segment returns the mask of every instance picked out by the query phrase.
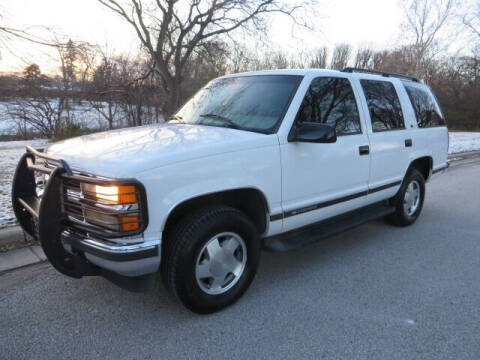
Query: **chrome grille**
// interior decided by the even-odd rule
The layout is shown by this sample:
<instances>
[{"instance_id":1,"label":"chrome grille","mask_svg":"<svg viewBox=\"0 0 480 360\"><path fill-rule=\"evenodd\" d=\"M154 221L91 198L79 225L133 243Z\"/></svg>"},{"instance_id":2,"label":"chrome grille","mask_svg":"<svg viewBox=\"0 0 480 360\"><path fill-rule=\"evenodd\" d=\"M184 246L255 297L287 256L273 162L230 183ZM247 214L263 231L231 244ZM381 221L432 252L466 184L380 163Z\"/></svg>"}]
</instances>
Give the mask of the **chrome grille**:
<instances>
[{"instance_id":1,"label":"chrome grille","mask_svg":"<svg viewBox=\"0 0 480 360\"><path fill-rule=\"evenodd\" d=\"M64 209L63 209L69 220L86 223L86 220L84 216L84 212L81 203L82 198L82 194L80 186L80 181L72 179L63 179L63 203Z\"/></svg>"}]
</instances>

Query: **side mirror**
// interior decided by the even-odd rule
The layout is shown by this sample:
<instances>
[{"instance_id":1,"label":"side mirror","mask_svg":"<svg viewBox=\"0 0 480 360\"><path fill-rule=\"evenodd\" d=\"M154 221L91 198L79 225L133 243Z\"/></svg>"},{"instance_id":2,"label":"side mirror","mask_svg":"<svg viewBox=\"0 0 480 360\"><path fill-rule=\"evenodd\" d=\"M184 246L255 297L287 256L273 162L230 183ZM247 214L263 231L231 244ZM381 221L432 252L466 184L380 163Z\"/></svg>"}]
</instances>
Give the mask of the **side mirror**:
<instances>
[{"instance_id":1,"label":"side mirror","mask_svg":"<svg viewBox=\"0 0 480 360\"><path fill-rule=\"evenodd\" d=\"M333 143L337 141L336 131L334 127L330 125L322 123L304 122L305 123L296 124L290 133L288 139L289 142L295 142L293 141L301 142L324 143Z\"/></svg>"}]
</instances>

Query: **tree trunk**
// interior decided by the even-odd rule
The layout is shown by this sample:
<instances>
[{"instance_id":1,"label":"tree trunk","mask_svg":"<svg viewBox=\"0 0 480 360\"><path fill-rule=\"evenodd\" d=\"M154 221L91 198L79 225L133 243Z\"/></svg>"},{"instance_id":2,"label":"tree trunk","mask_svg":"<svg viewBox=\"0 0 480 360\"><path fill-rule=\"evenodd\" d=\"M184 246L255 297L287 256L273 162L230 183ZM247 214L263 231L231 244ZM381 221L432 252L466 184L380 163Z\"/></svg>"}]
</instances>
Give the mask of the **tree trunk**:
<instances>
[{"instance_id":1,"label":"tree trunk","mask_svg":"<svg viewBox=\"0 0 480 360\"><path fill-rule=\"evenodd\" d=\"M168 84L169 90L167 97L167 102L166 100L164 112L165 114L165 118L169 117L177 111L180 106L182 101L181 92L181 82L177 79L173 79L171 83Z\"/></svg>"},{"instance_id":2,"label":"tree trunk","mask_svg":"<svg viewBox=\"0 0 480 360\"><path fill-rule=\"evenodd\" d=\"M109 113L108 120L108 125L110 130L113 129L113 117L112 106L113 106L112 102L109 101L108 104L108 109Z\"/></svg>"}]
</instances>

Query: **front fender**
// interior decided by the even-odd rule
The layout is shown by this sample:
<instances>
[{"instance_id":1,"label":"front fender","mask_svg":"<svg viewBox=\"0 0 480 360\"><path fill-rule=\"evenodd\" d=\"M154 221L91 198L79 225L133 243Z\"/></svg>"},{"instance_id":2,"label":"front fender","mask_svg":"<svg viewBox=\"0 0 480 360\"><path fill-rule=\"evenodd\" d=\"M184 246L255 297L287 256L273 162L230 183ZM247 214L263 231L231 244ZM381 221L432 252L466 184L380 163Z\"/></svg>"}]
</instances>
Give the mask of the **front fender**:
<instances>
[{"instance_id":1,"label":"front fender","mask_svg":"<svg viewBox=\"0 0 480 360\"><path fill-rule=\"evenodd\" d=\"M271 213L281 213L281 171L279 145L270 146L217 155L176 163L144 172L138 175L138 179L143 183L146 188L150 222L147 231L152 233L162 231L170 214L176 206L186 201L200 196L223 191L244 188L258 189L264 196L267 202L267 206Z\"/></svg>"}]
</instances>

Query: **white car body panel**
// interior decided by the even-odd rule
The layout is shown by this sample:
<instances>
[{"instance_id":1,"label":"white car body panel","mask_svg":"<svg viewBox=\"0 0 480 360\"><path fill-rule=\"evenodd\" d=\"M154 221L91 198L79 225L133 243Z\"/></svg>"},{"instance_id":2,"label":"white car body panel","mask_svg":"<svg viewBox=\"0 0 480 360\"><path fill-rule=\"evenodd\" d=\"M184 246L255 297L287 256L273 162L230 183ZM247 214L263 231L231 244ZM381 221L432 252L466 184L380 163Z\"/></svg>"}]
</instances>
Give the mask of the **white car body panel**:
<instances>
[{"instance_id":1,"label":"white car body panel","mask_svg":"<svg viewBox=\"0 0 480 360\"><path fill-rule=\"evenodd\" d=\"M322 203L367 191L369 170L369 156L359 156L359 144L368 142L365 134L354 135L339 137L336 143L330 144L298 143L287 143L281 145L282 163L283 201L284 211L287 213L296 209L302 209L318 203ZM311 223L323 218L327 218L366 205L366 195L361 197L311 211L307 211L294 216L284 217L284 231L291 230ZM331 166L331 158L345 165L340 167Z\"/></svg>"},{"instance_id":2,"label":"white car body panel","mask_svg":"<svg viewBox=\"0 0 480 360\"><path fill-rule=\"evenodd\" d=\"M159 124L109 131L83 136L55 143L48 148L48 153L54 156L61 157L69 163L71 167L80 170L115 178L132 177L140 172L198 158L204 158L221 153L235 152L244 149L250 149L265 146L273 142L262 134L219 127L163 123Z\"/></svg>"},{"instance_id":3,"label":"white car body panel","mask_svg":"<svg viewBox=\"0 0 480 360\"><path fill-rule=\"evenodd\" d=\"M280 151L276 134L264 136L265 146L241 151L222 153L208 157L175 163L138 174L138 178L144 185L147 190L147 197L149 201L150 220L149 231L162 231L168 216L175 207L185 201L200 196L222 191L245 188L256 189L262 192L266 199L270 214L282 212L281 199L281 182ZM270 226L266 235L271 235L281 232L281 222L275 222Z\"/></svg>"}]
</instances>

